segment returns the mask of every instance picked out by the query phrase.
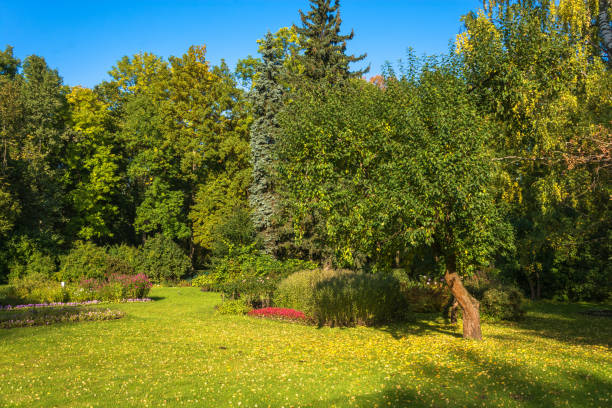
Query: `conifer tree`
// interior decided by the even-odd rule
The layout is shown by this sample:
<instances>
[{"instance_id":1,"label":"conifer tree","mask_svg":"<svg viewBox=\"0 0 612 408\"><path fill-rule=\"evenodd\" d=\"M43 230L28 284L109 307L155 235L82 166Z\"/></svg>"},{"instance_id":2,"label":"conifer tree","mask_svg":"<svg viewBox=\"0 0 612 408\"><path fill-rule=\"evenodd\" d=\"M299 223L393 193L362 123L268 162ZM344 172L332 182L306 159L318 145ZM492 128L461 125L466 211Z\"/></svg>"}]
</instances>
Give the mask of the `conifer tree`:
<instances>
[{"instance_id":1,"label":"conifer tree","mask_svg":"<svg viewBox=\"0 0 612 408\"><path fill-rule=\"evenodd\" d=\"M272 221L278 202L278 197L274 190L273 176L274 148L279 129L276 116L282 106L283 88L279 81L283 69L282 60L278 58L274 43L273 35L268 32L261 45L262 61L257 70L253 87L250 93L250 97L253 108L254 121L251 127L250 139L253 170L253 179L250 189L250 203L253 210L252 218L256 230L261 234L266 252L273 255L276 241Z\"/></svg>"},{"instance_id":2,"label":"conifer tree","mask_svg":"<svg viewBox=\"0 0 612 408\"><path fill-rule=\"evenodd\" d=\"M363 70L349 72L349 64L363 60L367 54L363 54L359 56L346 55L346 42L354 37L354 31L347 35L340 35L341 20L339 10L340 5L339 0L335 0L332 6L330 0L311 0L311 10L306 14L300 10L300 15L303 26L297 29L298 34L305 39L305 53L301 58L304 69L304 75L308 78L316 80L326 78L332 82L352 77L360 77L365 73L369 71L369 67Z\"/></svg>"}]
</instances>

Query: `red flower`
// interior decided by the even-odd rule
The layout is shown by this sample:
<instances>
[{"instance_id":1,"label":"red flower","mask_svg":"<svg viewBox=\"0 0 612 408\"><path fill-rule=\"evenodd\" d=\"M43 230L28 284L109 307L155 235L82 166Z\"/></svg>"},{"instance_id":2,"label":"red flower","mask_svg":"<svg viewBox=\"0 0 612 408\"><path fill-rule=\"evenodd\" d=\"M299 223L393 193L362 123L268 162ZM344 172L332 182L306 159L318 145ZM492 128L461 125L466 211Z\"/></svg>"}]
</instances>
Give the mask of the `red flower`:
<instances>
[{"instance_id":1,"label":"red flower","mask_svg":"<svg viewBox=\"0 0 612 408\"><path fill-rule=\"evenodd\" d=\"M247 314L251 316L262 317L271 317L287 319L292 320L304 320L307 318L303 312L297 310L285 308L281 308L267 307L269 308L255 309L252 310Z\"/></svg>"}]
</instances>

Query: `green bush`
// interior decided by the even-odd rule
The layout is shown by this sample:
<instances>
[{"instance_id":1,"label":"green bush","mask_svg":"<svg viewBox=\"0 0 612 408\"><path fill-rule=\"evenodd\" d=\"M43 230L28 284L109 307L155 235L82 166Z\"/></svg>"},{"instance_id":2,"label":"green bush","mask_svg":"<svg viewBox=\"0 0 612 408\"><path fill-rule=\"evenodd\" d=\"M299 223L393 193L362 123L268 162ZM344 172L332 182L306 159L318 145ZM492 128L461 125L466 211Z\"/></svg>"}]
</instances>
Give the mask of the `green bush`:
<instances>
[{"instance_id":1,"label":"green bush","mask_svg":"<svg viewBox=\"0 0 612 408\"><path fill-rule=\"evenodd\" d=\"M215 287L216 281L213 275L208 273L204 273L197 276L191 280L191 286L198 287L208 291L213 290Z\"/></svg>"},{"instance_id":2,"label":"green bush","mask_svg":"<svg viewBox=\"0 0 612 408\"><path fill-rule=\"evenodd\" d=\"M249 312L252 308L242 299L235 299L233 300L226 300L215 308L216 313L224 315L243 315Z\"/></svg>"},{"instance_id":3,"label":"green bush","mask_svg":"<svg viewBox=\"0 0 612 408\"><path fill-rule=\"evenodd\" d=\"M109 257L109 265L106 273L111 274L115 273L119 274L130 275L136 274L138 269L141 258L140 251L138 248L123 244L117 245L108 248L107 252Z\"/></svg>"},{"instance_id":4,"label":"green bush","mask_svg":"<svg viewBox=\"0 0 612 408\"><path fill-rule=\"evenodd\" d=\"M68 282L77 282L84 278L102 279L107 274L108 258L105 249L90 242L77 242L74 248L66 255L61 258L61 266L57 276L58 280Z\"/></svg>"},{"instance_id":5,"label":"green bush","mask_svg":"<svg viewBox=\"0 0 612 408\"><path fill-rule=\"evenodd\" d=\"M272 302L272 297L279 281L275 278L267 277L256 277L246 277L243 279L236 279L216 285L218 289L226 296L232 299L240 298L252 307L269 307Z\"/></svg>"},{"instance_id":6,"label":"green bush","mask_svg":"<svg viewBox=\"0 0 612 408\"><path fill-rule=\"evenodd\" d=\"M320 325L345 326L358 324L363 325L371 325L385 323L401 319L406 316L408 305L400 290L399 280L389 274L376 274L360 273L343 270L334 271L330 270L313 270L299 272L290 276L279 284L275 298L276 306L299 310L311 317Z\"/></svg>"},{"instance_id":7,"label":"green bush","mask_svg":"<svg viewBox=\"0 0 612 408\"><path fill-rule=\"evenodd\" d=\"M50 256L44 254L38 250L34 250L27 259L25 264L19 264L17 263L12 265L9 275L9 281L27 276L33 274L42 276L49 278L56 272L57 268L55 260Z\"/></svg>"},{"instance_id":8,"label":"green bush","mask_svg":"<svg viewBox=\"0 0 612 408\"><path fill-rule=\"evenodd\" d=\"M140 252L137 271L146 275L154 282L158 283L163 282L176 282L191 271L192 267L190 259L176 243L172 239L168 238L161 234L159 234L154 237L147 239Z\"/></svg>"},{"instance_id":9,"label":"green bush","mask_svg":"<svg viewBox=\"0 0 612 408\"><path fill-rule=\"evenodd\" d=\"M47 276L40 274L33 273L20 278L10 280L15 296L19 301L19 303L41 303L64 302L70 300L70 294L67 288L62 288L59 282L50 280Z\"/></svg>"},{"instance_id":10,"label":"green bush","mask_svg":"<svg viewBox=\"0 0 612 408\"><path fill-rule=\"evenodd\" d=\"M294 309L304 312L308 316L313 317L315 313L314 291L317 283L343 273L351 273L347 271L314 269L301 271L290 275L279 283L274 296L274 304L279 307Z\"/></svg>"},{"instance_id":11,"label":"green bush","mask_svg":"<svg viewBox=\"0 0 612 408\"><path fill-rule=\"evenodd\" d=\"M524 315L524 296L518 289L510 287L511 288L492 288L485 291L480 302L481 306L480 311L483 316L501 320L520 320Z\"/></svg>"},{"instance_id":12,"label":"green bush","mask_svg":"<svg viewBox=\"0 0 612 408\"><path fill-rule=\"evenodd\" d=\"M437 279L425 276L421 276L419 280L404 280L400 282L401 291L410 305L412 311L420 313L441 313L447 308L451 300L452 296L445 282L441 279Z\"/></svg>"},{"instance_id":13,"label":"green bush","mask_svg":"<svg viewBox=\"0 0 612 408\"><path fill-rule=\"evenodd\" d=\"M316 264L309 261L304 261L297 259L290 259L282 261L260 252L254 245L241 247L231 248L228 255L224 257L214 259L212 264L211 273L217 283L221 283L238 279L243 279L247 277L260 277L283 278L291 274L300 270L316 268Z\"/></svg>"}]
</instances>

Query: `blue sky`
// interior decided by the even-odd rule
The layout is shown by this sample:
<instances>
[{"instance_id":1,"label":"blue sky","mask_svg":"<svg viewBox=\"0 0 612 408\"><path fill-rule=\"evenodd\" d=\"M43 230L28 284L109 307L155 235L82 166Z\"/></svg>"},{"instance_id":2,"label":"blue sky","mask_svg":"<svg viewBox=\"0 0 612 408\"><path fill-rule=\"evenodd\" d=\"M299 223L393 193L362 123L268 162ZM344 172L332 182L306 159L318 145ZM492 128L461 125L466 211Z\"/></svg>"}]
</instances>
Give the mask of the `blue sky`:
<instances>
[{"instance_id":1,"label":"blue sky","mask_svg":"<svg viewBox=\"0 0 612 408\"><path fill-rule=\"evenodd\" d=\"M166 57L183 54L191 44L203 44L207 46L209 60L216 65L223 57L232 68L237 60L250 54L255 55L257 48L256 40L270 31L299 22L298 8L307 11L309 0L247 0L103 1L69 1L65 0L43 1L0 0L0 48L7 44L13 45L15 54L22 59L31 53L43 56L51 67L58 69L66 84L92 86L108 78L107 72L121 56L147 51ZM481 1L475 0L344 0L340 2L344 34L355 29L355 38L349 44L349 52L357 54L368 52L367 63L371 64L371 74L378 74L385 61L395 62L404 56L408 46L414 48L419 55L446 52L449 43L461 29L460 16L468 11L477 9Z\"/></svg>"}]
</instances>

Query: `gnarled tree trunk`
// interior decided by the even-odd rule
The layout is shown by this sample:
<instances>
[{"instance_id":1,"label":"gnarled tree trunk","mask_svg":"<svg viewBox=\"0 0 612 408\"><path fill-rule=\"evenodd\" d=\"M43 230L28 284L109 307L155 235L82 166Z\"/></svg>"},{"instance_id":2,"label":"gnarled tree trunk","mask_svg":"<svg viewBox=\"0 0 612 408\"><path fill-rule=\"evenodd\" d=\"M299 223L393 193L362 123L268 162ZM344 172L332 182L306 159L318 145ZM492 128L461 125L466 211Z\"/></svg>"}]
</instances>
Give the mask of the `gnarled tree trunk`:
<instances>
[{"instance_id":1,"label":"gnarled tree trunk","mask_svg":"<svg viewBox=\"0 0 612 408\"><path fill-rule=\"evenodd\" d=\"M456 271L456 262L455 258L451 256L446 256L445 280L452 293L462 310L463 316L463 337L467 339L482 340L482 336L480 324L479 308L480 304L476 299L472 297L464 286L459 276Z\"/></svg>"}]
</instances>

